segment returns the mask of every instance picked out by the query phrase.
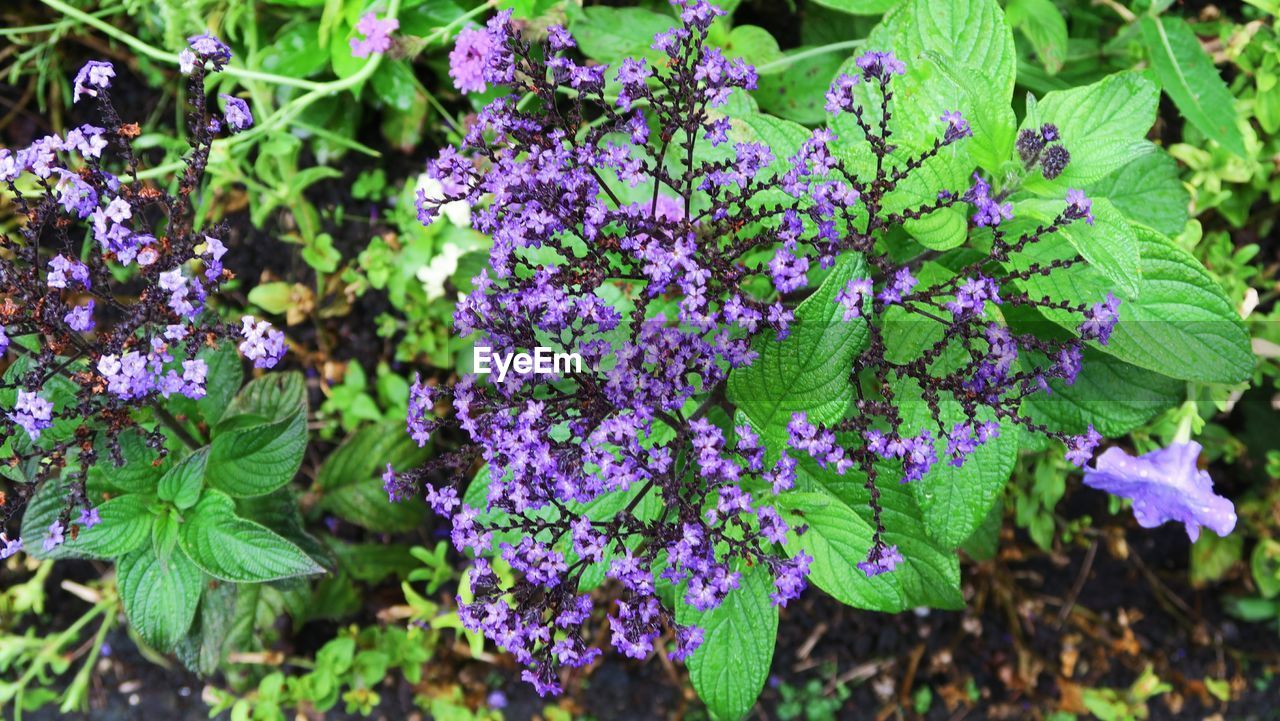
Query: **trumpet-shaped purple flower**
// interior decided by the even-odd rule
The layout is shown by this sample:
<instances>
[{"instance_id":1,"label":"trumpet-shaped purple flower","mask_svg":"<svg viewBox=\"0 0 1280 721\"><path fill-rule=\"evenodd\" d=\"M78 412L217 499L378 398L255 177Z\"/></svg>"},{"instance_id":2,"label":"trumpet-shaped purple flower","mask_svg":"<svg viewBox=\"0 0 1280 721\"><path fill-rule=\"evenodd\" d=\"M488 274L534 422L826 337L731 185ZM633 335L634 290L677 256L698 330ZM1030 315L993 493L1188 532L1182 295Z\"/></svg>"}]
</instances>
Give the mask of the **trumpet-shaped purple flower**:
<instances>
[{"instance_id":1,"label":"trumpet-shaped purple flower","mask_svg":"<svg viewBox=\"0 0 1280 721\"><path fill-rule=\"evenodd\" d=\"M1143 528L1154 528L1168 521L1182 522L1191 541L1196 541L1203 526L1224 537L1234 529L1237 519L1235 508L1231 501L1214 493L1212 480L1207 472L1198 468L1197 461L1202 448L1198 442L1180 442L1135 458L1116 446L1109 448L1096 459L1094 466L1085 469L1084 484L1132 500L1134 516Z\"/></svg>"}]
</instances>

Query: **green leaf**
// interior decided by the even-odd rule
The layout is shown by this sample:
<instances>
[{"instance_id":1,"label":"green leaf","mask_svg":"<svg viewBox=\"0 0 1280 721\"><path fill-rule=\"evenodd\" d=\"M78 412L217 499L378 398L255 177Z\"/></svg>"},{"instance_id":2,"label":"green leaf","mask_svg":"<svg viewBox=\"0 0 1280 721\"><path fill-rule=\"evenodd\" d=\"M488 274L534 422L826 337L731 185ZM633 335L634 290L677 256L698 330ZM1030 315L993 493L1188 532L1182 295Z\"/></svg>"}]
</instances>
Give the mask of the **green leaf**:
<instances>
[{"instance_id":1,"label":"green leaf","mask_svg":"<svg viewBox=\"0 0 1280 721\"><path fill-rule=\"evenodd\" d=\"M154 493L158 482L171 462L167 457L162 462L158 452L148 447L142 434L134 429L120 434L119 438L120 450L125 464L116 466L109 448L100 448L101 460L89 470L89 485L93 487L107 486L128 493Z\"/></svg>"},{"instance_id":2,"label":"green leaf","mask_svg":"<svg viewBox=\"0 0 1280 721\"><path fill-rule=\"evenodd\" d=\"M901 4L904 0L814 0L815 4L823 6L846 13L860 15L879 15L888 11Z\"/></svg>"},{"instance_id":3,"label":"green leaf","mask_svg":"<svg viewBox=\"0 0 1280 721\"><path fill-rule=\"evenodd\" d=\"M1245 157L1244 140L1238 127L1233 96L1197 37L1185 20L1175 15L1167 15L1159 18L1145 17L1141 21L1142 37L1153 67L1165 91L1188 121L1208 137L1238 156Z\"/></svg>"},{"instance_id":4,"label":"green leaf","mask_svg":"<svg viewBox=\"0 0 1280 721\"><path fill-rule=\"evenodd\" d=\"M732 29L729 36L728 42L724 47L725 55L730 58L739 57L754 66L760 66L776 60L782 57L777 40L764 28L753 25L740 25Z\"/></svg>"},{"instance_id":5,"label":"green leaf","mask_svg":"<svg viewBox=\"0 0 1280 721\"><path fill-rule=\"evenodd\" d=\"M921 508L925 530L944 548L956 548L971 536L1003 494L1017 458L1019 432L1016 426L1002 424L1000 434L975 450L959 468L952 465L946 451L946 439L939 437L935 442L938 461L922 479L908 484ZM899 400L906 429L915 429L912 435L924 430L933 430L939 436L931 409L923 400L913 380L894 393ZM939 421L948 431L957 423L969 420L960 404L953 399L939 399ZM977 422L996 420L991 413L979 413Z\"/></svg>"},{"instance_id":6,"label":"green leaf","mask_svg":"<svg viewBox=\"0 0 1280 721\"><path fill-rule=\"evenodd\" d=\"M1027 187L1042 193L1058 195L1067 188L1085 186L1146 155L1156 152L1155 146L1144 138L1154 122L1158 101L1158 92L1154 84L1138 73L1123 73L1108 76L1091 85L1047 93L1039 102L1030 102L1021 128L1038 128L1046 122L1058 126L1064 147L1070 152L1071 160L1061 175L1052 182L1038 175L1028 180Z\"/></svg>"},{"instance_id":7,"label":"green leaf","mask_svg":"<svg viewBox=\"0 0 1280 721\"><path fill-rule=\"evenodd\" d=\"M867 327L862 317L849 322L842 321L843 308L834 298L850 280L866 274L862 256L848 254L839 259L822 285L796 308L790 335L779 343L770 335L760 338L754 346L760 356L748 367L736 369L729 375L727 397L763 432L783 430L794 412L805 411L813 423L831 423L842 417L850 401L852 392L848 377L853 359L867 343Z\"/></svg>"},{"instance_id":8,"label":"green leaf","mask_svg":"<svg viewBox=\"0 0 1280 721\"><path fill-rule=\"evenodd\" d=\"M210 575L225 581L253 583L320 573L324 569L288 540L259 524L239 518L234 512L235 504L226 494L210 489L180 527L179 546L195 564Z\"/></svg>"},{"instance_id":9,"label":"green leaf","mask_svg":"<svg viewBox=\"0 0 1280 721\"><path fill-rule=\"evenodd\" d=\"M864 475L852 470L841 477L820 467L807 456L798 458L797 490L780 495L777 504L791 527L808 526L805 533L790 538L785 550L792 555L802 550L814 558L808 580L844 604L857 608L887 612L899 612L920 606L953 609L963 606L958 559L954 552L939 545L926 531L921 511L912 491L898 483L893 474L881 468L878 481L885 542L898 547L905 560L892 572L869 578L855 566L866 558L875 528Z\"/></svg>"},{"instance_id":10,"label":"green leaf","mask_svg":"<svg viewBox=\"0 0 1280 721\"><path fill-rule=\"evenodd\" d=\"M719 607L707 613L700 613L682 602L677 605L677 622L704 629L704 642L687 661L691 681L699 697L706 704L712 718L718 721L734 721L745 717L754 705L768 676L775 648L779 612L769 599L773 587L771 575L762 564L743 569L740 588L730 593Z\"/></svg>"},{"instance_id":11,"label":"green leaf","mask_svg":"<svg viewBox=\"0 0 1280 721\"><path fill-rule=\"evenodd\" d=\"M1085 187L1089 198L1106 198L1128 219L1170 236L1176 235L1182 231L1188 218L1189 194L1179 177L1178 163L1165 152L1155 152L1143 156Z\"/></svg>"},{"instance_id":12,"label":"green leaf","mask_svg":"<svg viewBox=\"0 0 1280 721\"><path fill-rule=\"evenodd\" d=\"M122 603L129 621L147 643L164 652L169 651L185 636L193 621L203 586L203 573L182 554L173 554L165 564L161 562L146 548L125 556L117 563L117 580Z\"/></svg>"},{"instance_id":13,"label":"green leaf","mask_svg":"<svg viewBox=\"0 0 1280 721\"><path fill-rule=\"evenodd\" d=\"M245 414L259 416L265 420L274 422L300 414L305 415L307 410L305 382L300 372L271 373L254 380L245 386L231 403L226 412L227 416Z\"/></svg>"},{"instance_id":14,"label":"green leaf","mask_svg":"<svg viewBox=\"0 0 1280 721\"><path fill-rule=\"evenodd\" d=\"M248 292L248 298L249 302L267 312L274 315L282 315L288 310L292 303L294 284L283 281L260 283Z\"/></svg>"},{"instance_id":15,"label":"green leaf","mask_svg":"<svg viewBox=\"0 0 1280 721\"><path fill-rule=\"evenodd\" d=\"M843 62L843 57L837 53L823 53L786 64L781 71L761 76L758 81L758 88L753 94L761 109L777 116L810 126L821 124L826 117L824 95L837 71ZM802 47L787 52L783 57L799 53L810 48Z\"/></svg>"},{"instance_id":16,"label":"green leaf","mask_svg":"<svg viewBox=\"0 0 1280 721\"><path fill-rule=\"evenodd\" d=\"M1091 348L1086 348L1080 372L1075 383L1069 386L1060 379L1050 381L1051 393L1036 393L1025 400L1024 411L1037 422L1048 423L1052 428L1073 434L1084 433L1091 423L1105 437L1119 437L1141 426L1161 411L1174 406L1185 397L1186 386L1184 382L1135 366Z\"/></svg>"},{"instance_id":17,"label":"green leaf","mask_svg":"<svg viewBox=\"0 0 1280 721\"><path fill-rule=\"evenodd\" d=\"M1119 309L1120 319L1107 346L1090 343L1100 351L1139 367L1181 380L1236 384L1251 377L1255 362L1248 335L1236 311L1215 280L1194 257L1154 231L1134 225L1141 259L1141 277L1137 299L1123 301ZM1022 283L1031 295L1076 303L1102 299L1114 286L1091 266L1076 265L1045 276L1037 276ZM1075 255L1062 239L1049 237L1037 242L1037 260L1043 263ZM1081 321L1078 315L1044 308L1044 316L1074 332ZM1014 268L1025 264L1025 259L1014 259Z\"/></svg>"},{"instance_id":18,"label":"green leaf","mask_svg":"<svg viewBox=\"0 0 1280 721\"><path fill-rule=\"evenodd\" d=\"M275 35L270 44L266 45L258 56L257 64L263 71L294 78L304 78L312 75L326 66L329 61L329 55L319 42L319 22L302 22L292 25Z\"/></svg>"},{"instance_id":19,"label":"green leaf","mask_svg":"<svg viewBox=\"0 0 1280 721\"><path fill-rule=\"evenodd\" d=\"M872 49L891 48L909 67L926 53L933 53L946 59L948 65L982 70L992 82L987 91L994 101L1006 102L1011 99L1017 70L1017 56L1012 34L1005 21L1004 13L996 0L912 0L886 18L870 35L868 47Z\"/></svg>"},{"instance_id":20,"label":"green leaf","mask_svg":"<svg viewBox=\"0 0 1280 721\"><path fill-rule=\"evenodd\" d=\"M637 7L616 8L601 6L592 6L582 9L582 19L572 23L570 28L579 48L586 56L604 62L615 63L626 57L644 56L656 59L665 56L651 49L654 35L669 29L677 24L674 17Z\"/></svg>"},{"instance_id":21,"label":"green leaf","mask_svg":"<svg viewBox=\"0 0 1280 721\"><path fill-rule=\"evenodd\" d=\"M1261 594L1267 598L1273 598L1280 594L1280 541L1270 538L1259 540L1251 555L1250 567L1253 578ZM1229 537L1241 540L1241 536L1237 534Z\"/></svg>"},{"instance_id":22,"label":"green leaf","mask_svg":"<svg viewBox=\"0 0 1280 721\"><path fill-rule=\"evenodd\" d=\"M1067 52L1068 40L1068 32L1065 19L1052 0L1009 0L1005 8L1009 24L1019 30L1028 40L1048 73L1055 74L1062 69Z\"/></svg>"},{"instance_id":23,"label":"green leaf","mask_svg":"<svg viewBox=\"0 0 1280 721\"><path fill-rule=\"evenodd\" d=\"M126 494L106 501L96 507L101 521L91 528L82 528L74 541L68 533L65 544L76 555L93 558L114 558L135 550L150 540L154 518L150 508L150 498L134 494ZM77 517L73 514L71 522L76 523Z\"/></svg>"},{"instance_id":24,"label":"green leaf","mask_svg":"<svg viewBox=\"0 0 1280 721\"><path fill-rule=\"evenodd\" d=\"M276 422L257 425L221 433L214 438L208 457L206 476L209 485L237 497L260 496L271 492L290 481L298 471L307 445L306 417L302 413Z\"/></svg>"},{"instance_id":25,"label":"green leaf","mask_svg":"<svg viewBox=\"0 0 1280 721\"><path fill-rule=\"evenodd\" d=\"M159 482L157 493L160 499L172 502L180 509L186 509L195 505L203 489L206 463L210 451L206 446L189 455L166 473Z\"/></svg>"},{"instance_id":26,"label":"green leaf","mask_svg":"<svg viewBox=\"0 0 1280 721\"><path fill-rule=\"evenodd\" d=\"M1116 295L1125 298L1134 298L1138 291L1140 264L1137 238L1129 223L1106 198L1094 198L1092 202L1092 212L1095 219L1092 225L1080 220L1072 222L1057 231L1091 266L1112 282ZM1016 203L1015 216L1027 217L1047 225L1065 208L1065 201L1053 199L1031 199Z\"/></svg>"},{"instance_id":27,"label":"green leaf","mask_svg":"<svg viewBox=\"0 0 1280 721\"><path fill-rule=\"evenodd\" d=\"M1192 584L1197 587L1221 580L1226 574L1243 557L1243 535L1233 534L1226 537L1220 537L1215 534L1202 534L1191 547L1189 575Z\"/></svg>"},{"instance_id":28,"label":"green leaf","mask_svg":"<svg viewBox=\"0 0 1280 721\"><path fill-rule=\"evenodd\" d=\"M418 498L393 504L388 498L380 476L389 462L396 471L410 470L427 458L428 450L419 448L405 432L403 422L390 422L362 428L347 438L328 458L317 474L316 485L321 507L352 522L370 529L385 532L411 530L420 524L427 510L425 504Z\"/></svg>"}]
</instances>

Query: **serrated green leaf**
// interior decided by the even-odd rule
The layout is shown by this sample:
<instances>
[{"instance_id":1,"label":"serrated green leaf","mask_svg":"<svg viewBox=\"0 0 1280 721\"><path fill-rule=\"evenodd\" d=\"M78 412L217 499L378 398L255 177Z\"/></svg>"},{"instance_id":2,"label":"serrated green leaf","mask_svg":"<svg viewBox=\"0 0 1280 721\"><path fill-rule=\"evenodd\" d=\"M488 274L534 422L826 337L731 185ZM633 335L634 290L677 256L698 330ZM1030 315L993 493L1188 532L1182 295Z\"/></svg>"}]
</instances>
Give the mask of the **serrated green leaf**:
<instances>
[{"instance_id":1,"label":"serrated green leaf","mask_svg":"<svg viewBox=\"0 0 1280 721\"><path fill-rule=\"evenodd\" d=\"M875 50L891 48L909 67L926 53L934 53L948 60L950 64L982 70L992 82L988 93L996 100L1011 99L1017 70L1017 56L1012 34L1004 18L1004 12L995 0L912 0L889 16L870 35L868 47Z\"/></svg>"},{"instance_id":2,"label":"serrated green leaf","mask_svg":"<svg viewBox=\"0 0 1280 721\"><path fill-rule=\"evenodd\" d=\"M255 583L318 573L324 569L294 544L260 524L240 518L234 514L235 503L230 497L210 488L187 518L179 530L179 546L194 563L208 574L222 580L244 583Z\"/></svg>"},{"instance_id":3,"label":"serrated green leaf","mask_svg":"<svg viewBox=\"0 0 1280 721\"><path fill-rule=\"evenodd\" d=\"M160 499L172 502L180 509L186 509L195 505L203 489L206 464L210 449L206 447L193 452L168 471L161 479L157 488L157 494Z\"/></svg>"},{"instance_id":4,"label":"serrated green leaf","mask_svg":"<svg viewBox=\"0 0 1280 721\"><path fill-rule=\"evenodd\" d=\"M822 285L796 308L790 335L781 342L764 336L754 345L760 356L749 366L733 370L728 379L727 396L764 433L785 427L794 412L806 412L813 423L829 423L839 419L848 407L852 392L848 377L853 359L867 343L867 326L862 318L843 322L843 307L834 300L849 280L866 274L862 256L848 254L839 259Z\"/></svg>"},{"instance_id":5,"label":"serrated green leaf","mask_svg":"<svg viewBox=\"0 0 1280 721\"><path fill-rule=\"evenodd\" d=\"M754 705L768 676L775 648L778 623L778 611L769 598L773 587L772 576L762 564L743 569L740 587L729 594L718 608L706 613L700 613L682 602L677 607L677 622L704 629L704 642L687 661L692 684L713 718L719 721L734 721L745 717Z\"/></svg>"},{"instance_id":6,"label":"serrated green leaf","mask_svg":"<svg viewBox=\"0 0 1280 721\"><path fill-rule=\"evenodd\" d=\"M971 536L1003 494L1016 462L1018 450L1018 429L1003 423L1000 434L975 450L961 467L953 466L946 452L946 438L937 437L934 444L938 460L922 479L908 484L920 507L926 532L944 548L956 548ZM949 432L956 423L965 422L968 418L957 400L943 398L938 401L939 413L936 422L931 408L921 399L920 389L911 381L898 388L895 394L902 412L905 434L913 435L924 430L932 430L939 437L937 422ZM995 420L993 413L978 413L978 423Z\"/></svg>"},{"instance_id":7,"label":"serrated green leaf","mask_svg":"<svg viewBox=\"0 0 1280 721\"><path fill-rule=\"evenodd\" d=\"M171 650L186 634L192 623L203 587L203 573L182 554L174 554L163 564L146 548L125 556L117 562L117 577L121 600L130 623L148 644L164 652Z\"/></svg>"},{"instance_id":8,"label":"serrated green leaf","mask_svg":"<svg viewBox=\"0 0 1280 721\"><path fill-rule=\"evenodd\" d=\"M1107 198L1127 219L1171 236L1181 233L1187 221L1190 196L1180 179L1178 163L1165 152L1155 152L1141 157L1086 187L1086 193L1091 198Z\"/></svg>"},{"instance_id":9,"label":"serrated green leaf","mask_svg":"<svg viewBox=\"0 0 1280 721\"><path fill-rule=\"evenodd\" d=\"M68 533L65 544L75 555L93 558L115 558L137 549L149 540L154 519L150 506L152 499L136 494L126 494L106 501L96 507L101 521L90 529L82 527L76 539L72 540ZM71 522L77 522L74 515Z\"/></svg>"},{"instance_id":10,"label":"serrated green leaf","mask_svg":"<svg viewBox=\"0 0 1280 721\"><path fill-rule=\"evenodd\" d=\"M806 125L812 126L821 124L826 117L824 95L844 59L838 53L823 53L786 64L781 71L761 76L753 95L763 111ZM801 47L788 51L783 57L803 52L809 48Z\"/></svg>"},{"instance_id":11,"label":"serrated green leaf","mask_svg":"<svg viewBox=\"0 0 1280 721\"><path fill-rule=\"evenodd\" d=\"M1181 380L1224 383L1236 383L1250 378L1255 362L1248 336L1235 310L1215 280L1196 259L1153 230L1134 225L1141 259L1141 277L1137 298L1120 303L1119 320L1107 345L1091 344L1099 350L1133 365ZM1073 304L1103 298L1114 286L1092 267L1078 264L1046 276L1035 276L1022 284L1034 298L1069 299ZM1050 236L1037 242L1036 260L1042 263L1075 255L1064 240ZM1075 332L1080 322L1079 315L1044 308L1045 317ZM1014 259L1014 267L1025 266L1026 259Z\"/></svg>"},{"instance_id":12,"label":"serrated green leaf","mask_svg":"<svg viewBox=\"0 0 1280 721\"><path fill-rule=\"evenodd\" d=\"M172 462L169 458L159 462L160 453L147 447L140 432L131 430L120 434L119 439L120 449L124 462L122 466L116 466L109 450L105 447L100 450L101 460L89 470L89 485L96 487L107 486L126 493L154 493L159 480Z\"/></svg>"},{"instance_id":13,"label":"serrated green leaf","mask_svg":"<svg viewBox=\"0 0 1280 721\"><path fill-rule=\"evenodd\" d=\"M1140 268L1139 248L1136 236L1129 223L1106 198L1094 198L1091 205L1095 223L1091 225L1082 220L1073 221L1057 231L1090 265L1110 281L1117 296L1123 298L1135 298L1138 292ZM1014 215L1035 220L1047 226L1065 207L1065 201L1053 199L1031 199L1017 202Z\"/></svg>"},{"instance_id":14,"label":"serrated green leaf","mask_svg":"<svg viewBox=\"0 0 1280 721\"><path fill-rule=\"evenodd\" d=\"M1188 23L1177 15L1166 15L1159 18L1144 17L1141 22L1142 37L1149 57L1163 88L1187 120L1208 137L1216 141L1229 151L1241 157L1245 155L1244 141L1236 122L1234 97Z\"/></svg>"},{"instance_id":15,"label":"serrated green leaf","mask_svg":"<svg viewBox=\"0 0 1280 721\"><path fill-rule=\"evenodd\" d=\"M425 516L426 506L421 500L411 499L398 503L391 503L383 486L381 475L389 462L396 471L409 470L425 460L428 450L419 448L406 433L402 423L391 422L362 428L350 436L330 456L317 474L316 489L319 493L321 507L359 525L378 531L407 531L418 525Z\"/></svg>"},{"instance_id":16,"label":"serrated green leaf","mask_svg":"<svg viewBox=\"0 0 1280 721\"><path fill-rule=\"evenodd\" d=\"M252 426L218 434L213 440L208 456L205 474L208 485L237 497L261 496L271 492L290 481L299 469L307 444L306 418L299 414L276 422Z\"/></svg>"},{"instance_id":17,"label":"serrated green leaf","mask_svg":"<svg viewBox=\"0 0 1280 721\"><path fill-rule=\"evenodd\" d=\"M583 9L582 19L572 23L570 29L580 49L586 56L604 62L615 63L626 57L646 56L655 59L666 56L650 48L654 35L669 29L677 24L674 17L638 7L621 7L591 6Z\"/></svg>"},{"instance_id":18,"label":"serrated green leaf","mask_svg":"<svg viewBox=\"0 0 1280 721\"><path fill-rule=\"evenodd\" d=\"M855 565L866 558L875 529L864 475L852 470L841 477L820 467L806 455L798 459L797 489L779 496L777 506L793 529L804 524L807 532L789 539L786 549L791 556L802 549L814 558L808 580L848 606L895 613L920 606L955 609L963 606L958 559L955 553L938 545L925 530L920 509L911 490L899 484L893 474L882 469L878 482L886 543L897 546L905 560L895 571L868 579Z\"/></svg>"},{"instance_id":19,"label":"serrated green leaf","mask_svg":"<svg viewBox=\"0 0 1280 721\"><path fill-rule=\"evenodd\" d=\"M1119 437L1141 426L1161 411L1172 407L1185 398L1186 383L1130 364L1088 347L1084 353L1081 370L1074 384L1067 386L1060 378L1050 382L1051 393L1039 393L1029 397L1023 406L1028 416L1055 429L1074 434L1084 433L1091 424L1106 437Z\"/></svg>"},{"instance_id":20,"label":"serrated green leaf","mask_svg":"<svg viewBox=\"0 0 1280 721\"><path fill-rule=\"evenodd\" d=\"M305 382L300 372L287 372L285 373L270 373L252 381L239 392L227 409L226 416L245 414L258 416L267 421L277 421L299 414L305 414L307 410Z\"/></svg>"},{"instance_id":21,"label":"serrated green leaf","mask_svg":"<svg viewBox=\"0 0 1280 721\"><path fill-rule=\"evenodd\" d=\"M1066 22L1062 14L1051 0L1009 0L1006 6L1006 12L1010 25L1018 30L1027 38L1047 72L1054 75L1061 70L1067 53L1068 33Z\"/></svg>"},{"instance_id":22,"label":"serrated green leaf","mask_svg":"<svg viewBox=\"0 0 1280 721\"><path fill-rule=\"evenodd\" d=\"M1038 128L1045 123L1054 123L1059 130L1063 146L1070 152L1071 160L1062 174L1051 182L1038 175L1027 180L1027 187L1043 194L1059 195L1069 188L1086 186L1147 155L1156 152L1156 147L1146 140L1146 134L1154 122L1158 101L1158 92L1156 86L1138 73L1112 74L1091 85L1048 93L1035 104L1030 103L1021 128Z\"/></svg>"}]
</instances>

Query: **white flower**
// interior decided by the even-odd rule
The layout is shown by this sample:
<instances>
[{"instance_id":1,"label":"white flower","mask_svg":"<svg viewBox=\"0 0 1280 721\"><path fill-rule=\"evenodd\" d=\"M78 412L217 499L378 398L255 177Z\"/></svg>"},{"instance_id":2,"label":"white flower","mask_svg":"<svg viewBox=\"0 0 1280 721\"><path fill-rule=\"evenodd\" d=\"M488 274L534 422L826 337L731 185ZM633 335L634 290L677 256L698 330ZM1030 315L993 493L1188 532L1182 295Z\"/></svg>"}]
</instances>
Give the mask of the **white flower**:
<instances>
[{"instance_id":1,"label":"white flower","mask_svg":"<svg viewBox=\"0 0 1280 721\"><path fill-rule=\"evenodd\" d=\"M459 200L443 204L441 211L453 225L463 228L471 228L471 213L470 206L464 201ZM445 198L443 187L439 181L430 177L424 173L418 177L416 189L424 193L428 200L441 200Z\"/></svg>"},{"instance_id":2,"label":"white flower","mask_svg":"<svg viewBox=\"0 0 1280 721\"><path fill-rule=\"evenodd\" d=\"M463 254L463 250L455 244L446 244L430 263L418 269L416 276L423 283L424 291L428 300L434 300L444 295L444 282L457 271L458 260Z\"/></svg>"}]
</instances>

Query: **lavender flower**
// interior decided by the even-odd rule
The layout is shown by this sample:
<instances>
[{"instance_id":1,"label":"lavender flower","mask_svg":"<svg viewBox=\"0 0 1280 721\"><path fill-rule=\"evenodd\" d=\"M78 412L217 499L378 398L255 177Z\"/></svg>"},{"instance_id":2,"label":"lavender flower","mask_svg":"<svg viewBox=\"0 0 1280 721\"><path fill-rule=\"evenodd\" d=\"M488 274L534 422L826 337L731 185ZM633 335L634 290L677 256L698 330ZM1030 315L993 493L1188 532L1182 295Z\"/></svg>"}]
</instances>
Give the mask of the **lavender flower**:
<instances>
[{"instance_id":1,"label":"lavender flower","mask_svg":"<svg viewBox=\"0 0 1280 721\"><path fill-rule=\"evenodd\" d=\"M363 37L350 39L351 54L356 57L365 58L375 53L384 53L390 48L392 41L391 34L399 28L399 21L394 18L378 19L376 13L368 12L360 18L355 27L355 31Z\"/></svg>"},{"instance_id":2,"label":"lavender flower","mask_svg":"<svg viewBox=\"0 0 1280 721\"><path fill-rule=\"evenodd\" d=\"M1168 521L1183 522L1191 542L1196 541L1203 526L1224 537L1234 529L1237 519L1233 502L1214 493L1212 480L1207 472L1196 467L1202 447L1198 442L1181 442L1134 458L1118 447L1109 448L1097 458L1093 467L1085 469L1084 484L1132 500L1134 516L1143 528L1154 528Z\"/></svg>"},{"instance_id":3,"label":"lavender flower","mask_svg":"<svg viewBox=\"0 0 1280 721\"><path fill-rule=\"evenodd\" d=\"M11 462L34 470L32 483L23 484L6 500L5 516L20 510L34 488L58 475L68 484L63 508L49 534L47 548L60 542L79 508L82 527L90 527L101 520L85 494L86 473L104 457L123 465L119 434L135 429L143 433L151 447L164 448L164 435L149 428L151 402L178 394L194 400L204 397L209 367L197 354L235 336L236 330L205 311L206 300L228 276L219 263L226 249L219 239L222 227L194 228L195 204L214 138L205 88L208 73L220 68L232 57L228 46L208 34L191 38L182 58L188 81L187 136L191 145L175 194L162 190L168 182L145 183L138 178L142 166L131 145L137 131L121 118L111 98L114 70L108 62L88 62L75 77L76 97L94 96L101 123L80 125L59 136L43 136L24 149L0 150L0 178L20 221L14 238L0 233L0 354L14 353L0 389L9 392L11 407L0 408L0 444L11 448ZM284 351L283 334L255 322L245 344L259 367L274 363ZM227 126L246 127L249 120L241 101L228 99ZM10 336L28 338L30 343L10 343Z\"/></svg>"},{"instance_id":4,"label":"lavender flower","mask_svg":"<svg viewBox=\"0 0 1280 721\"><path fill-rule=\"evenodd\" d=\"M466 374L453 385L413 384L406 430L422 446L441 425L458 429L470 442L416 469L384 476L389 492L418 487L436 512L450 519L454 548L477 557L470 574L472 598L458 606L462 624L513 653L538 693L558 693L560 668L577 667L597 656L580 629L592 602L580 589L586 570L598 564L619 595L608 611L612 647L625 656L645 658L665 632L674 638L673 658L686 659L704 635L676 618L657 598L659 581L680 588L684 603L701 611L717 608L742 585L745 569L770 575L773 604L784 605L801 594L812 558L781 551L800 531L773 498L795 488L803 455L832 475L859 475L868 491L876 529L861 570L870 577L912 562L885 541L877 481L886 472L906 484L933 474L943 448L957 466L1002 432L992 418L1057 438L1086 460L1099 439L1050 433L1019 413L1023 399L1048 378L1075 377L1082 340L1053 341L1018 334L985 316L990 304L1041 305L998 268L1041 236L1011 239L1000 225L1013 216L1007 193L976 174L969 189L942 189L935 203L886 213L883 198L934 153L973 135L968 121L956 110L943 115L932 148L905 160L895 159L889 126L891 85L907 68L893 54L875 50L857 58L858 74L838 77L826 96L829 111L850 114L877 160L876 177L862 177L833 151L831 130L815 130L789 158L756 141L730 142L730 122L714 109L756 82L755 70L707 45L707 29L720 12L703 0L676 0L681 23L653 37L662 64L624 58L615 69L578 64L567 32L553 27L539 48L520 36L506 11L459 37L449 64L457 88L474 93L496 84L516 91L484 106L465 138L465 152L446 147L426 169L442 192L417 196L419 219L430 224L449 202L470 206L474 228L493 237L489 262L455 312L455 331L504 354L559 340L582 350L583 368L552 374L511 370L501 379ZM765 448L759 428L713 422L736 411L726 397L727 377L757 361L761 343L789 336L796 296L809 288L812 269L843 269L859 255L868 269L845 281L833 296L845 321L864 319L869 339L847 370L854 383L867 379L849 416L825 425L800 412L789 419L785 448ZM883 229L963 202L976 206L972 225L989 227L991 253L937 281L888 256L877 239ZM911 363L892 362L879 323L890 310L947 324L944 337ZM961 409L965 421L908 423L891 391L905 382L918 388L936 416L943 400ZM466 475L483 463L484 498L461 492ZM602 518L584 511L605 497L622 508ZM952 372L930 363L947 352L964 353ZM497 555L514 570L514 579L501 579L487 558ZM880 104L866 113L858 83ZM605 79L617 81L618 97L605 96ZM652 194L637 200L629 189L652 186ZM1064 215L1045 234L1074 222ZM710 146L718 160L697 159Z\"/></svg>"},{"instance_id":5,"label":"lavender flower","mask_svg":"<svg viewBox=\"0 0 1280 721\"><path fill-rule=\"evenodd\" d=\"M256 368L270 368L276 365L286 352L284 333L274 329L268 321L259 320L251 315L246 315L241 318L242 325L241 334L243 339L238 348L244 357L254 362Z\"/></svg>"},{"instance_id":6,"label":"lavender flower","mask_svg":"<svg viewBox=\"0 0 1280 721\"><path fill-rule=\"evenodd\" d=\"M46 553L50 552L65 541L64 532L65 528L62 521L56 519L50 525L45 539L43 543L43 551Z\"/></svg>"},{"instance_id":7,"label":"lavender flower","mask_svg":"<svg viewBox=\"0 0 1280 721\"><path fill-rule=\"evenodd\" d=\"M23 540L20 538L9 539L6 534L0 531L0 560L5 560L15 555L23 549Z\"/></svg>"},{"instance_id":8,"label":"lavender flower","mask_svg":"<svg viewBox=\"0 0 1280 721\"><path fill-rule=\"evenodd\" d=\"M454 80L455 87L463 93L482 93L488 88L485 81L486 70L490 63L496 41L493 34L484 29L469 28L462 31L457 36L454 49L450 52L449 59L450 66L449 74Z\"/></svg>"},{"instance_id":9,"label":"lavender flower","mask_svg":"<svg viewBox=\"0 0 1280 721\"><path fill-rule=\"evenodd\" d=\"M229 95L221 94L225 104L224 117L227 127L233 132L238 132L249 129L254 123L252 114L246 102L242 99Z\"/></svg>"},{"instance_id":10,"label":"lavender flower","mask_svg":"<svg viewBox=\"0 0 1280 721\"><path fill-rule=\"evenodd\" d=\"M108 89L111 83L111 79L115 77L115 72L111 63L104 61L89 61L79 70L75 78L74 85L73 102L78 102L82 95L97 97L98 91Z\"/></svg>"}]
</instances>

